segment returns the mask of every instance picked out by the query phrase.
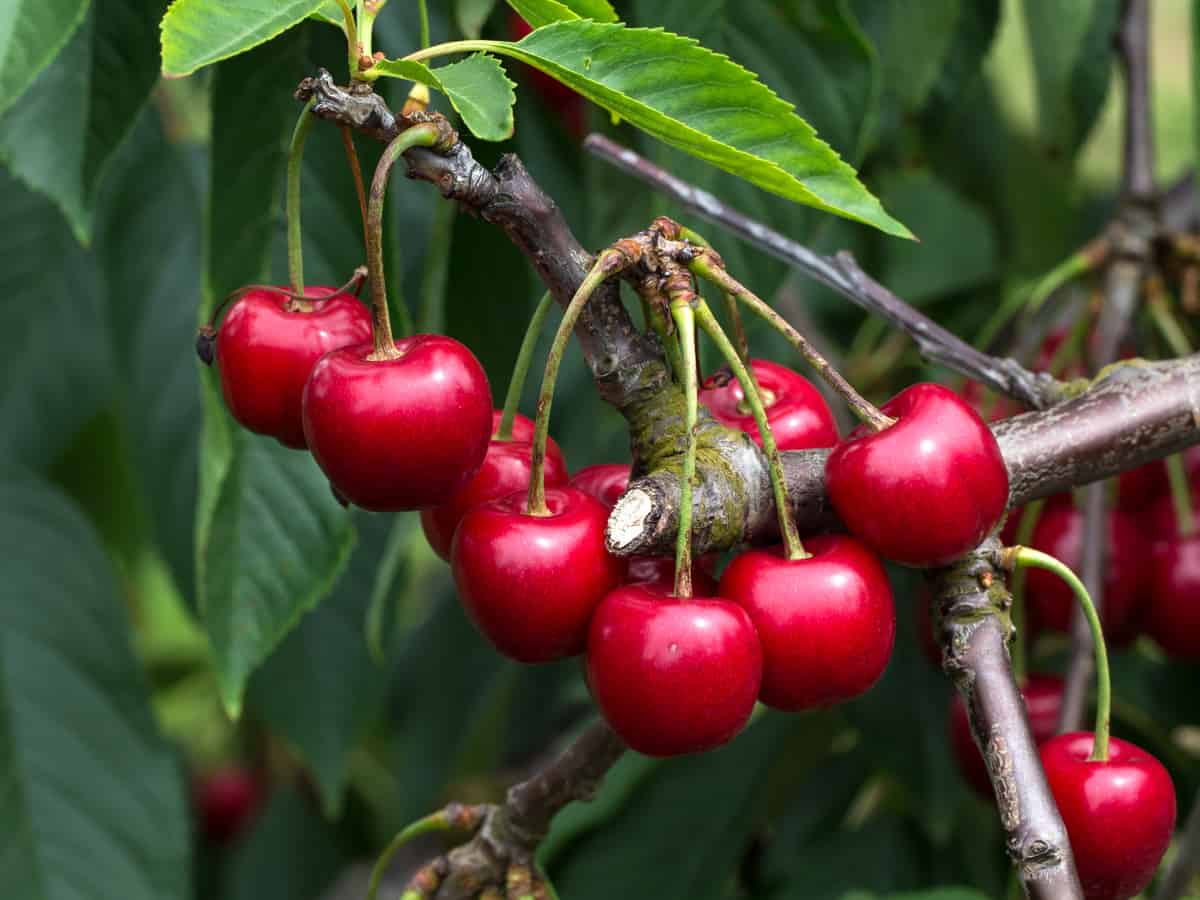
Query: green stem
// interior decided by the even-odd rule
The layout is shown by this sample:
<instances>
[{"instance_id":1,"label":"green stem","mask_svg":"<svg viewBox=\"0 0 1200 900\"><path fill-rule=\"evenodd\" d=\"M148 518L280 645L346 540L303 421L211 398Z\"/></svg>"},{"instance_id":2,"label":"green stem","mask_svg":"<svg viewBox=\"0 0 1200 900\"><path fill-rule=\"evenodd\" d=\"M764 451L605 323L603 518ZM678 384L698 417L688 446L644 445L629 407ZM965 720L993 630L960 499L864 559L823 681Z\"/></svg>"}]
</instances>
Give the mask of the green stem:
<instances>
[{"instance_id":1,"label":"green stem","mask_svg":"<svg viewBox=\"0 0 1200 900\"><path fill-rule=\"evenodd\" d=\"M347 42L349 74L353 79L358 70L357 31L354 13L347 0L335 0L343 15L343 29Z\"/></svg>"},{"instance_id":2,"label":"green stem","mask_svg":"<svg viewBox=\"0 0 1200 900\"><path fill-rule=\"evenodd\" d=\"M652 329L658 337L665 351L673 377L677 382L682 383L684 376L683 368L684 364L677 341L671 333L661 307L658 303L650 301L645 303L644 308Z\"/></svg>"},{"instance_id":3,"label":"green stem","mask_svg":"<svg viewBox=\"0 0 1200 900\"><path fill-rule=\"evenodd\" d=\"M420 19L420 45L421 49L427 49L430 45L430 25L428 9L426 0L418 0L418 4Z\"/></svg>"},{"instance_id":4,"label":"green stem","mask_svg":"<svg viewBox=\"0 0 1200 900\"><path fill-rule=\"evenodd\" d=\"M357 0L356 7L356 17L358 34L357 49L359 57L372 57L372 36L375 14L367 0Z\"/></svg>"},{"instance_id":5,"label":"green stem","mask_svg":"<svg viewBox=\"0 0 1200 900\"><path fill-rule=\"evenodd\" d=\"M303 243L301 223L301 182L304 147L315 120L311 113L316 98L310 98L303 108L294 128L290 144L286 170L287 186L286 195L287 251L290 286L293 292L301 295L305 293L303 270Z\"/></svg>"},{"instance_id":6,"label":"green stem","mask_svg":"<svg viewBox=\"0 0 1200 900\"><path fill-rule=\"evenodd\" d=\"M395 358L398 354L394 344L389 318L383 256L383 214L389 176L394 163L405 152L415 146L431 146L437 143L440 133L435 125L416 125L400 133L384 150L374 174L369 196L366 250L372 302L374 350L369 359L376 360Z\"/></svg>"},{"instance_id":7,"label":"green stem","mask_svg":"<svg viewBox=\"0 0 1200 900\"><path fill-rule=\"evenodd\" d=\"M1106 645L1099 616L1085 586L1075 574L1064 563L1049 555L1025 546L1011 548L1016 566L1040 568L1056 574L1068 584L1079 603L1088 622L1094 642L1097 677L1097 710L1095 723L1093 749L1088 760L1104 762L1108 760L1109 750L1111 707L1111 682Z\"/></svg>"},{"instance_id":8,"label":"green stem","mask_svg":"<svg viewBox=\"0 0 1200 900\"><path fill-rule=\"evenodd\" d=\"M502 441L512 441L512 429L533 355L547 315L554 303L552 295L548 290L540 300L530 320L524 335L507 389L501 419L494 439Z\"/></svg>"},{"instance_id":9,"label":"green stem","mask_svg":"<svg viewBox=\"0 0 1200 900\"><path fill-rule=\"evenodd\" d=\"M480 51L502 52L509 42L475 39L477 40L463 40L443 43L423 48L404 57L407 61L422 61L440 56L461 53Z\"/></svg>"},{"instance_id":10,"label":"green stem","mask_svg":"<svg viewBox=\"0 0 1200 900\"><path fill-rule=\"evenodd\" d=\"M858 418L874 431L881 431L895 424L895 420L887 416L858 393L832 365L792 326L767 304L730 275L707 253L701 253L694 258L690 264L691 271L738 298L784 336L816 371L823 380L844 399Z\"/></svg>"},{"instance_id":11,"label":"green stem","mask_svg":"<svg viewBox=\"0 0 1200 900\"><path fill-rule=\"evenodd\" d=\"M1172 352L1179 356L1186 356L1191 354L1192 350L1191 344L1180 323L1172 313L1164 295L1160 293L1150 297L1147 303L1151 318L1160 334L1164 339Z\"/></svg>"},{"instance_id":12,"label":"green stem","mask_svg":"<svg viewBox=\"0 0 1200 900\"><path fill-rule=\"evenodd\" d=\"M723 296L734 334L734 339L738 356L746 366L750 367L748 339L738 301L736 296L727 292L723 292ZM758 385L751 368L747 368L751 378Z\"/></svg>"},{"instance_id":13,"label":"green stem","mask_svg":"<svg viewBox=\"0 0 1200 900\"><path fill-rule=\"evenodd\" d=\"M1028 637L1026 633L1026 614L1025 591L1027 579L1025 570L1019 567L1013 574L1010 586L1013 603L1011 613L1012 620L1016 633L1011 652L1012 664L1014 677L1020 685L1024 684L1028 668ZM1045 499L1030 502L1023 510L1017 526L1016 541L1018 545L1027 546L1032 543L1033 534L1045 506Z\"/></svg>"},{"instance_id":14,"label":"green stem","mask_svg":"<svg viewBox=\"0 0 1200 900\"><path fill-rule=\"evenodd\" d=\"M531 515L544 516L550 514L545 501L544 468L552 402L559 369L576 322L594 291L609 277L626 266L626 258L620 251L609 249L600 254L592 268L582 282L565 310L549 352L538 400L533 442L527 512Z\"/></svg>"},{"instance_id":15,"label":"green stem","mask_svg":"<svg viewBox=\"0 0 1200 900\"><path fill-rule=\"evenodd\" d=\"M740 383L745 397L753 413L767 458L772 486L786 555L789 560L805 559L810 556L803 547L794 521L789 512L789 506L781 456L769 425L760 392L749 371L706 303L702 301L696 307L696 316L699 326L715 343Z\"/></svg>"},{"instance_id":16,"label":"green stem","mask_svg":"<svg viewBox=\"0 0 1200 900\"><path fill-rule=\"evenodd\" d=\"M698 397L695 315L692 305L686 301L672 301L671 308L683 361L683 384L686 403L685 427L687 439L682 471L679 521L676 546L674 596L684 598L693 596L692 573L692 555L693 481L695 477L697 447Z\"/></svg>"},{"instance_id":17,"label":"green stem","mask_svg":"<svg viewBox=\"0 0 1200 900\"><path fill-rule=\"evenodd\" d=\"M375 900L379 886L392 858L399 849L414 838L433 832L450 830L452 827L443 810L413 822L397 833L388 846L378 858L372 870L367 893L367 900Z\"/></svg>"},{"instance_id":18,"label":"green stem","mask_svg":"<svg viewBox=\"0 0 1200 900\"><path fill-rule=\"evenodd\" d=\"M1181 538L1189 537L1196 532L1196 522L1187 475L1182 455L1176 453L1165 460L1172 500L1176 517L1178 531Z\"/></svg>"}]
</instances>

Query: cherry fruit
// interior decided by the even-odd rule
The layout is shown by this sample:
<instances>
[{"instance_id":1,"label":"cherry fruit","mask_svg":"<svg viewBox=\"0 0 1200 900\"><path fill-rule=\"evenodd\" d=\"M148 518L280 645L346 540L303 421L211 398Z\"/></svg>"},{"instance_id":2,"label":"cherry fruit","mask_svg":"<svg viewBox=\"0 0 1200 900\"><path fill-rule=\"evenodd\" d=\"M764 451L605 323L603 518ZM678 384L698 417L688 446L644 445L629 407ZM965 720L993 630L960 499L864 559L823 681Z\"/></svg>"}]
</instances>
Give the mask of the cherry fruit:
<instances>
[{"instance_id":1,"label":"cherry fruit","mask_svg":"<svg viewBox=\"0 0 1200 900\"><path fill-rule=\"evenodd\" d=\"M826 462L827 489L835 509L851 533L880 555L913 566L943 565L976 547L1001 521L1008 499L1008 475L997 442L983 421L958 395L942 385L923 383L907 388L882 407L882 412L898 421L879 433L860 425L836 446Z\"/></svg>"},{"instance_id":2,"label":"cherry fruit","mask_svg":"<svg viewBox=\"0 0 1200 900\"><path fill-rule=\"evenodd\" d=\"M767 360L755 359L749 363L762 394L767 419L779 451L834 447L838 440L837 426L832 414L817 388L797 372ZM723 425L746 432L757 445L762 446L760 434L752 412L746 401L740 384L726 368L705 379L698 398Z\"/></svg>"},{"instance_id":3,"label":"cherry fruit","mask_svg":"<svg viewBox=\"0 0 1200 900\"><path fill-rule=\"evenodd\" d=\"M594 497L611 509L627 489L631 473L631 466L627 464L599 464L583 468L570 478L571 485Z\"/></svg>"},{"instance_id":4,"label":"cherry fruit","mask_svg":"<svg viewBox=\"0 0 1200 900\"><path fill-rule=\"evenodd\" d=\"M734 559L721 578L720 595L743 606L755 626L763 652L763 673L760 699L769 706L792 711L833 705L859 696L875 684L886 668L894 644L895 612L889 583L881 562L859 542L842 534L810 538L804 544L811 557L787 560L782 547L746 551Z\"/></svg>"},{"instance_id":5,"label":"cherry fruit","mask_svg":"<svg viewBox=\"0 0 1200 900\"><path fill-rule=\"evenodd\" d=\"M1040 753L1047 780L1065 824L1086 900L1124 900L1137 894L1149 884L1171 840L1176 818L1176 798L1170 775L1157 759L1129 742L1111 738L1107 761L1091 761L1093 734L1078 732L1058 736L1041 745Z\"/></svg>"},{"instance_id":6,"label":"cherry fruit","mask_svg":"<svg viewBox=\"0 0 1200 900\"><path fill-rule=\"evenodd\" d=\"M1138 632L1146 572L1150 551L1135 520L1118 509L1108 512L1108 549L1104 582L1104 602L1103 619L1106 638L1115 646L1122 646L1132 641ZM1071 569L1078 570L1081 563L1084 523L1084 514L1071 503L1047 504L1034 530L1031 546L1060 560ZM1069 586L1053 573L1031 568L1027 573L1026 592L1030 621L1038 627L1061 632L1068 632L1076 602Z\"/></svg>"},{"instance_id":7,"label":"cherry fruit","mask_svg":"<svg viewBox=\"0 0 1200 900\"><path fill-rule=\"evenodd\" d=\"M423 531L433 550L443 559L449 561L454 533L464 514L478 505L528 488L530 475L532 446L529 439L502 441L493 438L490 442L483 463L471 481L446 503L422 510L421 519ZM567 468L557 448L548 447L544 473L547 488L567 484Z\"/></svg>"},{"instance_id":8,"label":"cherry fruit","mask_svg":"<svg viewBox=\"0 0 1200 900\"><path fill-rule=\"evenodd\" d=\"M587 644L586 667L588 687L610 727L634 750L652 756L670 756L709 750L728 742L743 728L753 709L762 674L762 652L752 622L744 609L723 599L703 597L674 598L666 585L623 586L605 597L592 618Z\"/></svg>"},{"instance_id":9,"label":"cherry fruit","mask_svg":"<svg viewBox=\"0 0 1200 900\"><path fill-rule=\"evenodd\" d=\"M515 441L524 441L532 445L534 436L535 424L532 420L517 412L513 419L511 439ZM548 434L546 452L548 461L552 457L557 457L557 463L566 469L565 457L556 441ZM493 410L491 433L494 437L498 431L503 413L502 409Z\"/></svg>"},{"instance_id":10,"label":"cherry fruit","mask_svg":"<svg viewBox=\"0 0 1200 900\"><path fill-rule=\"evenodd\" d=\"M371 511L396 511L418 509L445 503L471 481L483 462L489 444L492 409L490 389L482 366L468 348L447 336L420 334L394 342L398 356L377 360L371 344L361 344L328 353L314 368L303 396L304 431L311 452L337 492L351 503Z\"/></svg>"},{"instance_id":11,"label":"cherry fruit","mask_svg":"<svg viewBox=\"0 0 1200 900\"><path fill-rule=\"evenodd\" d=\"M1146 630L1170 656L1186 660L1200 660L1200 534L1193 534L1187 537L1169 536L1154 548L1151 558L1149 577L1149 599L1146 616Z\"/></svg>"},{"instance_id":12,"label":"cherry fruit","mask_svg":"<svg viewBox=\"0 0 1200 900\"><path fill-rule=\"evenodd\" d=\"M547 488L545 494L549 515L528 515L526 492L519 491L468 510L460 522L452 543L451 567L461 601L480 631L505 655L526 663L545 662L577 654L585 648L589 620L595 607L619 581L624 569L622 562L606 552L604 537L608 509L590 496L572 487Z\"/></svg>"},{"instance_id":13,"label":"cherry fruit","mask_svg":"<svg viewBox=\"0 0 1200 900\"><path fill-rule=\"evenodd\" d=\"M957 693L951 701L948 728L951 748L960 771L969 785L984 798L993 798L993 790L986 764L973 739L966 707ZM1062 704L1064 685L1062 679L1053 675L1034 674L1029 676L1021 689L1032 735L1039 746L1056 735Z\"/></svg>"},{"instance_id":14,"label":"cherry fruit","mask_svg":"<svg viewBox=\"0 0 1200 900\"><path fill-rule=\"evenodd\" d=\"M304 386L318 360L329 351L371 340L371 317L365 306L352 295L336 293L335 287L311 287L306 293L323 299L304 302L294 301L279 290L251 289L233 304L221 323L217 343L217 361L224 400L233 418L250 431L271 436L287 447L301 449L306 447L301 411Z\"/></svg>"},{"instance_id":15,"label":"cherry fruit","mask_svg":"<svg viewBox=\"0 0 1200 900\"><path fill-rule=\"evenodd\" d=\"M212 844L227 845L233 842L250 824L258 812L264 799L263 787L253 773L241 766L231 765L210 772L197 779L194 790L195 802L202 832Z\"/></svg>"}]
</instances>

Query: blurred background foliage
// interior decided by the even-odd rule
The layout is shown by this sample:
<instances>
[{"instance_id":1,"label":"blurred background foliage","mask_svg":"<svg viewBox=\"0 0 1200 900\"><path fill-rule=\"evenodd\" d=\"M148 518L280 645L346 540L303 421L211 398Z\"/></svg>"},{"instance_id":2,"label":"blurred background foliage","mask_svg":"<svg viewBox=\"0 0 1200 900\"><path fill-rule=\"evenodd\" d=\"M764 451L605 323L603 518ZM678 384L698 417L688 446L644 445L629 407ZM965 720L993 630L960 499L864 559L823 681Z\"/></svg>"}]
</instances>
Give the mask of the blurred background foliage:
<instances>
[{"instance_id":1,"label":"blurred background foliage","mask_svg":"<svg viewBox=\"0 0 1200 900\"><path fill-rule=\"evenodd\" d=\"M500 659L463 618L445 567L428 551L414 517L343 512L308 457L233 429L191 349L202 310L240 283L285 278L281 179L296 82L322 65L339 72L345 49L339 32L315 22L185 81L158 82L157 26L164 0L55 1L83 17L69 42L21 98L0 102L0 573L0 892L7 896L308 900L355 889L346 868L371 856L395 829L443 801L494 799L592 714L576 662L527 668ZM852 249L869 272L958 333L973 338L999 305L1096 233L1112 208L1120 156L1120 90L1109 40L1118 0L687 0L618 2L626 21L687 33L756 71L832 144L922 243L910 245L776 199L584 110L588 128L606 131L757 218L821 250ZM666 763L627 754L594 802L562 814L543 855L563 898L971 898L1004 896L1012 887L995 812L964 785L945 741L950 684L920 652L913 573L893 570L900 612L896 654L882 683L857 703L802 717L768 713L726 749ZM499 400L527 318L541 292L530 269L499 231L444 204L429 186L395 181L388 222L393 303L406 304L422 329L443 329L469 344L485 364ZM519 97L514 139L473 149L484 163L516 151L592 249L678 209L583 153L568 102L547 100L527 71L513 66ZM740 276L816 337L876 399L917 378L952 378L924 366L907 341L750 247L698 222ZM1181 799L1200 784L1196 673L1142 642L1116 659L1117 733L1141 742L1170 764ZM305 155L304 216L308 282L340 284L362 259L359 216L337 129L317 125ZM1181 0L1154 3L1156 147L1164 185L1191 168L1194 154L1188 4ZM574 467L628 458L623 420L597 398L576 349L565 364L552 431ZM265 808L232 844L208 841L188 811L198 778L233 763L266 779ZM225 716L207 632L241 634L230 665L251 673L240 721ZM508 36L509 12L484 1L434 3L434 40L451 38L480 14L485 34ZM416 46L416 4L393 0L378 22L376 44L396 56ZM1077 314L1081 297L1064 292L1040 319L1003 333L996 348L1031 348L1053 323ZM755 353L789 361L784 344L752 325ZM1039 665L1062 666L1065 645L1041 644ZM380 150L359 142L368 168ZM270 611L249 626L244 608Z\"/></svg>"}]
</instances>

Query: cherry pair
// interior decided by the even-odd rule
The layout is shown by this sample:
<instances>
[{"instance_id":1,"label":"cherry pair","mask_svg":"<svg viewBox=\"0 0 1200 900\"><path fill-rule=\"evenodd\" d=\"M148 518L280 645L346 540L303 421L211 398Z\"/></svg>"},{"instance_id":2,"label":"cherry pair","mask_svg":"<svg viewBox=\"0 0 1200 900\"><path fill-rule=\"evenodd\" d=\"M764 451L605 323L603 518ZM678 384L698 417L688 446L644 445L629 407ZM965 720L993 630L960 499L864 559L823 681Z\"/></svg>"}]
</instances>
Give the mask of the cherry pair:
<instances>
[{"instance_id":1,"label":"cherry pair","mask_svg":"<svg viewBox=\"0 0 1200 900\"><path fill-rule=\"evenodd\" d=\"M284 446L309 449L339 496L367 510L392 511L421 508L444 502L473 478L487 450L491 418L490 390L481 364L465 346L443 335L418 335L398 341L381 353L371 345L371 318L356 298L327 288L312 288L308 294L319 299L294 300L281 291L251 289L234 304L222 323L216 349L224 396L233 417L252 431L276 437Z\"/></svg>"}]
</instances>

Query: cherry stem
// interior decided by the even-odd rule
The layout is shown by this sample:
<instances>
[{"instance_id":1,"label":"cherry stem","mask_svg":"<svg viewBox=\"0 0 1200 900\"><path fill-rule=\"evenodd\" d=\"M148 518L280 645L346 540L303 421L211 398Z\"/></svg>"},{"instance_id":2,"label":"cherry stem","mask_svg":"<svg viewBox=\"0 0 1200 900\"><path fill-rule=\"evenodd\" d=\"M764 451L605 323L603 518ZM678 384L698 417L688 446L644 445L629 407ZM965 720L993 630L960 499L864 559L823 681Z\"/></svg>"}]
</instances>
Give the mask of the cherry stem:
<instances>
[{"instance_id":1,"label":"cherry stem","mask_svg":"<svg viewBox=\"0 0 1200 900\"><path fill-rule=\"evenodd\" d=\"M420 49L427 49L430 45L430 23L428 10L426 0L418 0L418 4L420 23Z\"/></svg>"},{"instance_id":2,"label":"cherry stem","mask_svg":"<svg viewBox=\"0 0 1200 900\"><path fill-rule=\"evenodd\" d=\"M677 342L671 334L667 319L663 312L663 308L657 303L651 302L647 304L647 315L651 326L664 348L673 377L678 383L682 383L684 379L684 362Z\"/></svg>"},{"instance_id":3,"label":"cherry stem","mask_svg":"<svg viewBox=\"0 0 1200 900\"><path fill-rule=\"evenodd\" d=\"M702 251L688 264L692 272L738 298L784 336L816 371L821 378L844 399L858 418L874 431L879 432L895 424L895 420L887 416L858 393L832 365L789 323L766 303L726 272L719 260L709 251Z\"/></svg>"},{"instance_id":4,"label":"cherry stem","mask_svg":"<svg viewBox=\"0 0 1200 900\"><path fill-rule=\"evenodd\" d=\"M547 291L540 300L529 322L522 341L508 386L500 422L493 439L501 441L511 441L515 418L533 355L547 315L554 301L551 293Z\"/></svg>"},{"instance_id":5,"label":"cherry stem","mask_svg":"<svg viewBox=\"0 0 1200 900\"><path fill-rule=\"evenodd\" d=\"M1111 707L1111 679L1104 635L1099 616L1086 588L1070 568L1054 557L1026 546L1008 548L1014 566L1040 568L1056 574L1068 584L1075 596L1087 620L1093 638L1097 676L1097 707L1093 748L1089 761L1108 761L1109 750Z\"/></svg>"},{"instance_id":6,"label":"cherry stem","mask_svg":"<svg viewBox=\"0 0 1200 900\"><path fill-rule=\"evenodd\" d=\"M549 510L545 501L544 468L552 402L559 369L575 324L591 296L606 279L628 265L625 253L611 248L601 253L565 309L548 355L538 400L531 460L531 470L527 504L529 515L548 516Z\"/></svg>"},{"instance_id":7,"label":"cherry stem","mask_svg":"<svg viewBox=\"0 0 1200 900\"><path fill-rule=\"evenodd\" d=\"M352 131L349 126L343 125L340 130L342 135L343 143L355 188L359 206L364 240L365 242L368 231L368 220L367 199L362 171L354 140Z\"/></svg>"},{"instance_id":8,"label":"cherry stem","mask_svg":"<svg viewBox=\"0 0 1200 900\"><path fill-rule=\"evenodd\" d=\"M311 111L315 103L315 96L305 104L296 123L290 142L286 171L287 186L286 195L287 251L289 278L291 289L295 294L303 295L305 290L303 270L303 244L301 222L301 187L302 165L305 144L314 122Z\"/></svg>"},{"instance_id":9,"label":"cherry stem","mask_svg":"<svg viewBox=\"0 0 1200 900\"><path fill-rule=\"evenodd\" d=\"M375 900L379 886L395 853L413 839L429 833L455 830L472 832L476 830L483 817L485 807L473 807L451 804L451 806L412 822L395 835L392 840L378 858L372 870L367 893L367 900Z\"/></svg>"},{"instance_id":10,"label":"cherry stem","mask_svg":"<svg viewBox=\"0 0 1200 900\"><path fill-rule=\"evenodd\" d=\"M734 335L734 342L741 360L747 366L750 377L757 387L757 380L750 364L748 339L739 303L735 295L726 291L722 292ZM689 227L678 225L679 237L702 248L711 249L711 243L703 236Z\"/></svg>"},{"instance_id":11,"label":"cherry stem","mask_svg":"<svg viewBox=\"0 0 1200 900\"><path fill-rule=\"evenodd\" d=\"M343 15L343 30L347 40L349 71L350 77L353 78L358 70L357 31L354 13L347 0L335 0Z\"/></svg>"},{"instance_id":12,"label":"cherry stem","mask_svg":"<svg viewBox=\"0 0 1200 900\"><path fill-rule=\"evenodd\" d=\"M759 389L743 360L739 356L730 340L705 302L701 300L697 305L695 312L699 326L714 342L737 378L757 424L764 451L767 457L770 476L786 558L790 560L808 559L811 555L805 551L790 511L781 455L768 422L765 409Z\"/></svg>"},{"instance_id":13,"label":"cherry stem","mask_svg":"<svg viewBox=\"0 0 1200 900\"><path fill-rule=\"evenodd\" d=\"M685 299L672 301L670 308L675 325L683 362L683 385L686 403L685 426L687 441L681 477L680 517L676 545L674 597L689 598L693 596L692 571L692 553L693 483L695 476L697 447L698 393L696 338L696 314L692 303Z\"/></svg>"},{"instance_id":14,"label":"cherry stem","mask_svg":"<svg viewBox=\"0 0 1200 900\"><path fill-rule=\"evenodd\" d=\"M439 136L437 127L431 123L411 127L400 133L384 150L375 171L370 191L368 207L366 250L372 303L374 350L368 358L374 360L395 358L400 354L395 347L389 318L383 256L383 212L390 172L397 159L406 151L416 146L431 146L437 143Z\"/></svg>"},{"instance_id":15,"label":"cherry stem","mask_svg":"<svg viewBox=\"0 0 1200 900\"><path fill-rule=\"evenodd\" d=\"M1172 312L1165 287L1160 279L1156 276L1148 281L1146 294L1147 298L1147 305L1152 321L1172 352L1178 356L1186 356L1192 353L1191 343L1178 320Z\"/></svg>"},{"instance_id":16,"label":"cherry stem","mask_svg":"<svg viewBox=\"0 0 1200 900\"><path fill-rule=\"evenodd\" d=\"M352 61L351 70L352 77L361 80L363 73L359 63L360 59L372 57L372 36L375 13L369 0L357 0L356 5L357 40L351 50Z\"/></svg>"},{"instance_id":17,"label":"cherry stem","mask_svg":"<svg viewBox=\"0 0 1200 900\"><path fill-rule=\"evenodd\" d=\"M1012 670L1018 685L1024 684L1027 671L1026 605L1025 600L1027 576L1024 568L1019 568L1014 571L1010 586L1013 603L1011 613L1013 624L1016 631L1011 650ZM1026 546L1032 543L1033 533L1045 507L1045 499L1039 499L1028 504L1022 511L1016 530L1016 544Z\"/></svg>"},{"instance_id":18,"label":"cherry stem","mask_svg":"<svg viewBox=\"0 0 1200 900\"><path fill-rule=\"evenodd\" d=\"M1178 531L1181 538L1188 538L1196 532L1196 519L1184 462L1181 454L1175 454L1165 460L1173 506L1175 512Z\"/></svg>"}]
</instances>

